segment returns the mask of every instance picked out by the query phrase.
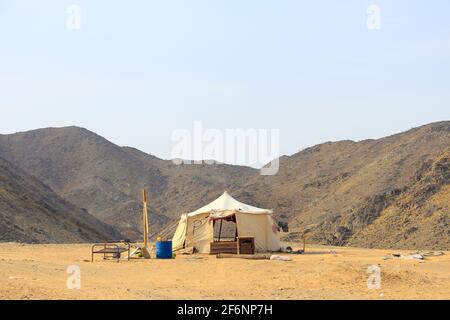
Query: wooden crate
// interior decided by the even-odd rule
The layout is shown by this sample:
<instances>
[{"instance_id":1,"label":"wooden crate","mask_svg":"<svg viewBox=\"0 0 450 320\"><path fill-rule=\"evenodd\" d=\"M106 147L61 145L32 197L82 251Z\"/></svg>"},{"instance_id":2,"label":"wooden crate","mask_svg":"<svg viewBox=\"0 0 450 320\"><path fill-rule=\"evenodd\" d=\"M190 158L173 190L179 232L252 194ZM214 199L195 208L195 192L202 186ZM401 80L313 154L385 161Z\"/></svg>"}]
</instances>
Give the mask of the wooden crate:
<instances>
[{"instance_id":1,"label":"wooden crate","mask_svg":"<svg viewBox=\"0 0 450 320\"><path fill-rule=\"evenodd\" d=\"M252 237L238 237L238 242L237 240L238 246L238 254L248 254L252 255L255 254L255 245L254 238Z\"/></svg>"},{"instance_id":2,"label":"wooden crate","mask_svg":"<svg viewBox=\"0 0 450 320\"><path fill-rule=\"evenodd\" d=\"M210 254L214 255L217 254L222 253L237 254L238 250L237 242L235 241L224 241L222 242L211 242L210 245Z\"/></svg>"}]
</instances>

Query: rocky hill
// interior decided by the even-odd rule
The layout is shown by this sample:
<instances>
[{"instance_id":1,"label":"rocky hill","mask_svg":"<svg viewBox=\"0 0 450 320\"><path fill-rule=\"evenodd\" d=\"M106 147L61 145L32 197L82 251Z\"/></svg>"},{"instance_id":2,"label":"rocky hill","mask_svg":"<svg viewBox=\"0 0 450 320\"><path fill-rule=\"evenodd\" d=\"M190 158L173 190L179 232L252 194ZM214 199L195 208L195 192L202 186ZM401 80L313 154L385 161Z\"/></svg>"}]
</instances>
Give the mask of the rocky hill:
<instances>
[{"instance_id":1,"label":"rocky hill","mask_svg":"<svg viewBox=\"0 0 450 320\"><path fill-rule=\"evenodd\" d=\"M101 222L97 219L59 197L47 186L10 163L0 158L0 241L11 241L33 243L58 243L95 242L121 239L121 235L112 227Z\"/></svg>"},{"instance_id":2,"label":"rocky hill","mask_svg":"<svg viewBox=\"0 0 450 320\"><path fill-rule=\"evenodd\" d=\"M296 154L280 157L280 172L274 176L260 176L259 171L251 168L219 164L213 165L176 165L171 161L161 159L129 147L120 147L85 129L75 127L43 129L9 135L0 135L0 154L47 184L60 196L105 222L118 227L121 232L132 238L139 239L141 227L140 190L145 187L149 190L151 231L157 232L178 218L181 213L192 211L214 199L227 189L238 199L260 207L273 208L279 221L289 224L292 238L306 229L309 241L335 245L354 245L368 247L434 248L450 249L450 240L448 224L448 167L445 163L450 143L450 121L427 125L377 140L329 142L306 149Z\"/></svg>"},{"instance_id":3,"label":"rocky hill","mask_svg":"<svg viewBox=\"0 0 450 320\"><path fill-rule=\"evenodd\" d=\"M60 196L105 222L116 227L126 236L132 239L141 239L142 222L141 189L145 188L149 191L150 231L155 233L182 213L196 209L198 203L211 201L226 188L236 188L242 184L248 176L253 175L257 170L243 167L226 165L176 165L171 161L160 159L129 147L120 147L85 129L76 127L48 128L9 135L0 135L0 155L15 163L48 185Z\"/></svg>"},{"instance_id":4,"label":"rocky hill","mask_svg":"<svg viewBox=\"0 0 450 320\"><path fill-rule=\"evenodd\" d=\"M448 148L433 161L425 162L412 179L410 184L402 190L390 201L383 205L384 209L379 212L377 218L365 228L357 232L348 239L348 244L359 246L391 248L401 247L438 249L442 248L446 249L450 248L450 150Z\"/></svg>"},{"instance_id":5,"label":"rocky hill","mask_svg":"<svg viewBox=\"0 0 450 320\"><path fill-rule=\"evenodd\" d=\"M418 177L424 177L424 171L434 163L442 163L450 145L450 122L440 122L413 129L409 131L377 140L328 142L302 151L292 156L282 158L280 174L270 177L256 177L245 186L241 196L265 207L274 207L280 219L289 222L292 231L308 230L308 237L312 242L337 245L355 245L367 247L402 247L443 248L450 249L450 239L448 224L448 180L440 179L438 184L432 184L432 176L439 171L427 172L428 179L418 181ZM425 214L432 200L436 212L431 216ZM448 167L438 166L445 176L448 172ZM436 194L432 198L433 192L423 193L425 188L432 188ZM399 220L387 219L388 212ZM425 196L431 196L427 201L422 201ZM403 205L409 198L409 206ZM408 217L415 215L414 219Z\"/></svg>"}]
</instances>

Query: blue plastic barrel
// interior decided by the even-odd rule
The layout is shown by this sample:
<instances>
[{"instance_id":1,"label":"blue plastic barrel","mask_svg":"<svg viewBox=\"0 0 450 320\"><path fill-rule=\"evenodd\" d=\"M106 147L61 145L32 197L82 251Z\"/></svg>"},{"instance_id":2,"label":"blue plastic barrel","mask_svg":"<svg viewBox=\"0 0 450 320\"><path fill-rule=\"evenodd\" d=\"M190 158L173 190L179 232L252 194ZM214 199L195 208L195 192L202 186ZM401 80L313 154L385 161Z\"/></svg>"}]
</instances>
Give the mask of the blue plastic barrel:
<instances>
[{"instance_id":1,"label":"blue plastic barrel","mask_svg":"<svg viewBox=\"0 0 450 320\"><path fill-rule=\"evenodd\" d=\"M172 259L172 241L158 241L160 242L156 242L156 255L157 259Z\"/></svg>"}]
</instances>

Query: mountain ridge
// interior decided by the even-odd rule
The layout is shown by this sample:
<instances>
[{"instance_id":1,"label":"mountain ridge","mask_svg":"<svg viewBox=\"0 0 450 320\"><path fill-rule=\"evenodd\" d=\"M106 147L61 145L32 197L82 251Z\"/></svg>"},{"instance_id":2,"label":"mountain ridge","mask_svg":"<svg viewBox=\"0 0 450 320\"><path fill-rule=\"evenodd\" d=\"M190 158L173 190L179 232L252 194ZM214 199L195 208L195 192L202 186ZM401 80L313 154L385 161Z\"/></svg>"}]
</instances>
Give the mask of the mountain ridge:
<instances>
[{"instance_id":1,"label":"mountain ridge","mask_svg":"<svg viewBox=\"0 0 450 320\"><path fill-rule=\"evenodd\" d=\"M155 234L178 218L181 213L189 212L213 200L225 190L231 190L233 195L241 201L275 209L275 218L282 224L288 223L294 235L307 228L310 241L323 244L373 246L386 243L370 235L361 231L376 223L383 225L379 219L387 208L401 202L400 195L413 188L414 177L425 163L435 163L450 144L450 121L440 121L378 139L330 141L304 149L292 155L280 157L280 172L274 176L261 176L258 169L224 164L189 164L176 165L170 160L164 160L131 147L121 147L86 129L77 127L52 128L9 135L0 135L0 154L6 154L8 159L50 185L59 195L78 206L85 208L95 216L105 222L118 227L126 235L136 239L141 237L140 215L141 209L140 192L143 187L149 189L151 231ZM427 223L422 227L436 234L446 227L445 223L437 230L428 227L431 221L419 217L413 221ZM432 246L446 248L450 246L450 237L446 236ZM408 238L399 242L399 246L408 246L409 242L419 243L419 239ZM360 237L364 234L372 240L366 242ZM409 215L408 211L399 211L397 215ZM446 181L441 188L446 191ZM400 228L398 233L406 232Z\"/></svg>"}]
</instances>

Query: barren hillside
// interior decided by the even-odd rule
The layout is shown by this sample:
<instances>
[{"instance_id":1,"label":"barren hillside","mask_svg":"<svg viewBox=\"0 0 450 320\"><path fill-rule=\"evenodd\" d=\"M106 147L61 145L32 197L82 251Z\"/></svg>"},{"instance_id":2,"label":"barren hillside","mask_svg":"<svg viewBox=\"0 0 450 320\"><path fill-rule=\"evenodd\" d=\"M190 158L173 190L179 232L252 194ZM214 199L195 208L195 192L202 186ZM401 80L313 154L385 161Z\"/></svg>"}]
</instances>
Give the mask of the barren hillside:
<instances>
[{"instance_id":1,"label":"barren hillside","mask_svg":"<svg viewBox=\"0 0 450 320\"><path fill-rule=\"evenodd\" d=\"M280 157L280 172L274 176L260 176L258 170L233 165L175 165L172 161L160 159L129 147L120 147L85 129L75 127L43 129L9 135L0 135L0 154L47 184L59 195L105 222L115 226L130 238L137 239L141 237L141 214L140 191L143 187L149 189L151 231L157 232L177 219L181 213L192 211L216 198L227 188L237 199L260 207L273 208L278 221L289 223L293 239L306 229L310 242L337 245L355 245L369 247L429 248L450 249L450 238L448 224L449 190L447 157L450 144L450 121L427 125L377 140L328 142L304 150L296 154Z\"/></svg>"},{"instance_id":2,"label":"barren hillside","mask_svg":"<svg viewBox=\"0 0 450 320\"><path fill-rule=\"evenodd\" d=\"M378 140L329 142L302 151L292 156L283 158L279 175L269 177L256 177L244 187L243 196L265 207L275 207L279 219L290 222L291 231L309 230L308 238L317 243L340 245L352 244L368 247L421 247L448 249L450 245L450 236L448 232L448 179L440 179L438 183L433 183L432 175L439 175L437 171L426 172L428 179L417 180L434 163L442 163L450 145L450 122L441 122L428 125ZM428 200L434 203L436 213L432 218L426 217L427 205L423 198L431 196L437 194ZM393 210L397 206L394 216L398 218L395 222L384 218L385 209ZM448 166L441 166L442 175L448 175ZM401 204L409 194L409 205L405 207ZM412 214L417 215L414 221L405 222ZM389 235L381 230L390 230ZM373 224L371 228L364 232L366 228ZM431 187L432 191L424 192ZM370 229L373 234L369 238Z\"/></svg>"},{"instance_id":3,"label":"barren hillside","mask_svg":"<svg viewBox=\"0 0 450 320\"><path fill-rule=\"evenodd\" d=\"M247 176L254 174L255 169L226 165L186 165L178 166L167 160L162 160L129 147L122 148L85 129L76 127L48 128L9 135L0 135L0 155L24 169L48 185L62 197L107 223L115 226L125 235L133 239L141 239L141 214L142 210L140 194L143 187L149 190L150 230L154 232L162 228L174 218L187 211L195 209L198 203L210 201L218 194L228 187L235 188L243 184Z\"/></svg>"},{"instance_id":4,"label":"barren hillside","mask_svg":"<svg viewBox=\"0 0 450 320\"><path fill-rule=\"evenodd\" d=\"M121 239L120 234L111 227L101 222L86 212L78 208L59 197L48 187L10 163L0 158L0 241L11 241L33 243L59 243L94 242Z\"/></svg>"}]
</instances>

